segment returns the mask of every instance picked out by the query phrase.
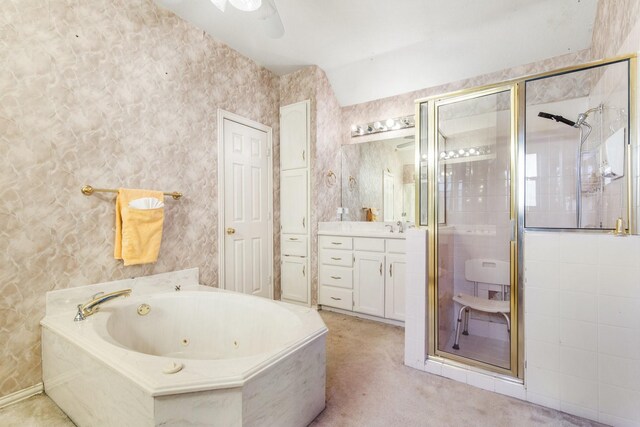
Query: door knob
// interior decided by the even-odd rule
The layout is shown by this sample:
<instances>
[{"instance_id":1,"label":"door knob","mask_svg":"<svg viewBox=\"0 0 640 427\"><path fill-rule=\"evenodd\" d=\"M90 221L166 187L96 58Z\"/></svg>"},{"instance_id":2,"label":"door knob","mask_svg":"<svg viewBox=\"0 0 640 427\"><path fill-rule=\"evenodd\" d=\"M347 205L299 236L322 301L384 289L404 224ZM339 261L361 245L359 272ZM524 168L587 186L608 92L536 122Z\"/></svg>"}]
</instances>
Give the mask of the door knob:
<instances>
[{"instance_id":1,"label":"door knob","mask_svg":"<svg viewBox=\"0 0 640 427\"><path fill-rule=\"evenodd\" d=\"M230 227L226 229L226 233L229 235L231 235L235 234L236 230L233 228Z\"/></svg>"}]
</instances>

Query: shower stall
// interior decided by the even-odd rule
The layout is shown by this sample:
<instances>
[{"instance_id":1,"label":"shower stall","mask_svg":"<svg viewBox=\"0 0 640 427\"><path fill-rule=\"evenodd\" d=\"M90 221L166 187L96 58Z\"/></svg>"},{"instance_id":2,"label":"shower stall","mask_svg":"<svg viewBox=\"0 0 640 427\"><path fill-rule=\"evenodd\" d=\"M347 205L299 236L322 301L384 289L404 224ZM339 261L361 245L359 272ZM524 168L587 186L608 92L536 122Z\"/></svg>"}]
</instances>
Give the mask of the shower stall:
<instances>
[{"instance_id":1,"label":"shower stall","mask_svg":"<svg viewBox=\"0 0 640 427\"><path fill-rule=\"evenodd\" d=\"M627 232L635 229L631 198L631 177L630 144L633 114L630 108L636 57L626 57L610 61L603 61L514 81L417 100L419 146L416 155L420 162L415 169L420 178L416 218L428 231L428 352L430 358L440 358L521 379L524 371L524 337L522 281L523 252L522 237L526 230L591 230Z\"/></svg>"}]
</instances>

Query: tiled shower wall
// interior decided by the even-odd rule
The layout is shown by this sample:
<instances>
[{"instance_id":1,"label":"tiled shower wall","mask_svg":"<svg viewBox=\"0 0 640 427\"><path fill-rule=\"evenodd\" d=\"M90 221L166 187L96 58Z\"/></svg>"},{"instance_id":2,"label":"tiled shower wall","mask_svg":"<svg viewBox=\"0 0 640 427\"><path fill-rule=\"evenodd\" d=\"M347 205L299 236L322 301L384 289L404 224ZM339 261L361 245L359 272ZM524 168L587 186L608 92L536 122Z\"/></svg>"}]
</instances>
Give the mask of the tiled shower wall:
<instances>
[{"instance_id":1,"label":"tiled shower wall","mask_svg":"<svg viewBox=\"0 0 640 427\"><path fill-rule=\"evenodd\" d=\"M640 266L640 236L620 237L603 234L527 232L524 241L524 308L527 400L546 406L613 425L640 425L640 323Z\"/></svg>"},{"instance_id":2,"label":"tiled shower wall","mask_svg":"<svg viewBox=\"0 0 640 427\"><path fill-rule=\"evenodd\" d=\"M199 266L202 283L217 286L217 108L221 108L273 127L275 201L278 207L278 77L148 0L4 0L0 12L0 57L4 58L0 74L0 310L0 397L41 382L39 321L44 314L45 291ZM114 220L114 196L110 194L81 195L80 187L85 184L106 188L135 187L184 192L181 200L166 199L164 236L158 263L127 268L113 258Z\"/></svg>"}]
</instances>

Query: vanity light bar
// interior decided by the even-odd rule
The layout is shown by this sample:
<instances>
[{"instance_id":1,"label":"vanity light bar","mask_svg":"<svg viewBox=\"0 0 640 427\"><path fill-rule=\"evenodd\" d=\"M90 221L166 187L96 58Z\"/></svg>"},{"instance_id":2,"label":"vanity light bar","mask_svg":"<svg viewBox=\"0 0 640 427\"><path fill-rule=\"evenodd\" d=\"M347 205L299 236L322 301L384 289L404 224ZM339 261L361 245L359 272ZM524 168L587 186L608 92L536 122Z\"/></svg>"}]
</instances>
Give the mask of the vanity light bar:
<instances>
[{"instance_id":1,"label":"vanity light bar","mask_svg":"<svg viewBox=\"0 0 640 427\"><path fill-rule=\"evenodd\" d=\"M361 136L402 129L411 128L415 127L415 116L412 115L407 116L392 118L382 121L371 122L366 124L358 125L355 124L351 126L351 137Z\"/></svg>"},{"instance_id":2,"label":"vanity light bar","mask_svg":"<svg viewBox=\"0 0 640 427\"><path fill-rule=\"evenodd\" d=\"M491 154L491 149L488 145L487 147L479 147L463 148L456 150L452 150L444 151L440 152L439 157L440 160L446 160L463 157L477 156Z\"/></svg>"}]
</instances>

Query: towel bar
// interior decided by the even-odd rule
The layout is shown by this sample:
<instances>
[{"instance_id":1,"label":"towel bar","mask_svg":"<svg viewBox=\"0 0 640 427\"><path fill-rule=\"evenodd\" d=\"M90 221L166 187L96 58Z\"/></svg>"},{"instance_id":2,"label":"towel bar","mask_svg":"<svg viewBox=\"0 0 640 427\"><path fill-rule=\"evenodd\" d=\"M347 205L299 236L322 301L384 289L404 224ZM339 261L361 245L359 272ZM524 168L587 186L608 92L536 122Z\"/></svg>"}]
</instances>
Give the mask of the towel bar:
<instances>
[{"instance_id":1,"label":"towel bar","mask_svg":"<svg viewBox=\"0 0 640 427\"><path fill-rule=\"evenodd\" d=\"M103 192L118 193L118 189L106 189L94 188L90 185L86 185L81 188L81 191L84 195L89 196L96 192ZM182 193L178 192L164 192L163 194L166 196L171 196L174 200L178 200L182 197Z\"/></svg>"}]
</instances>

